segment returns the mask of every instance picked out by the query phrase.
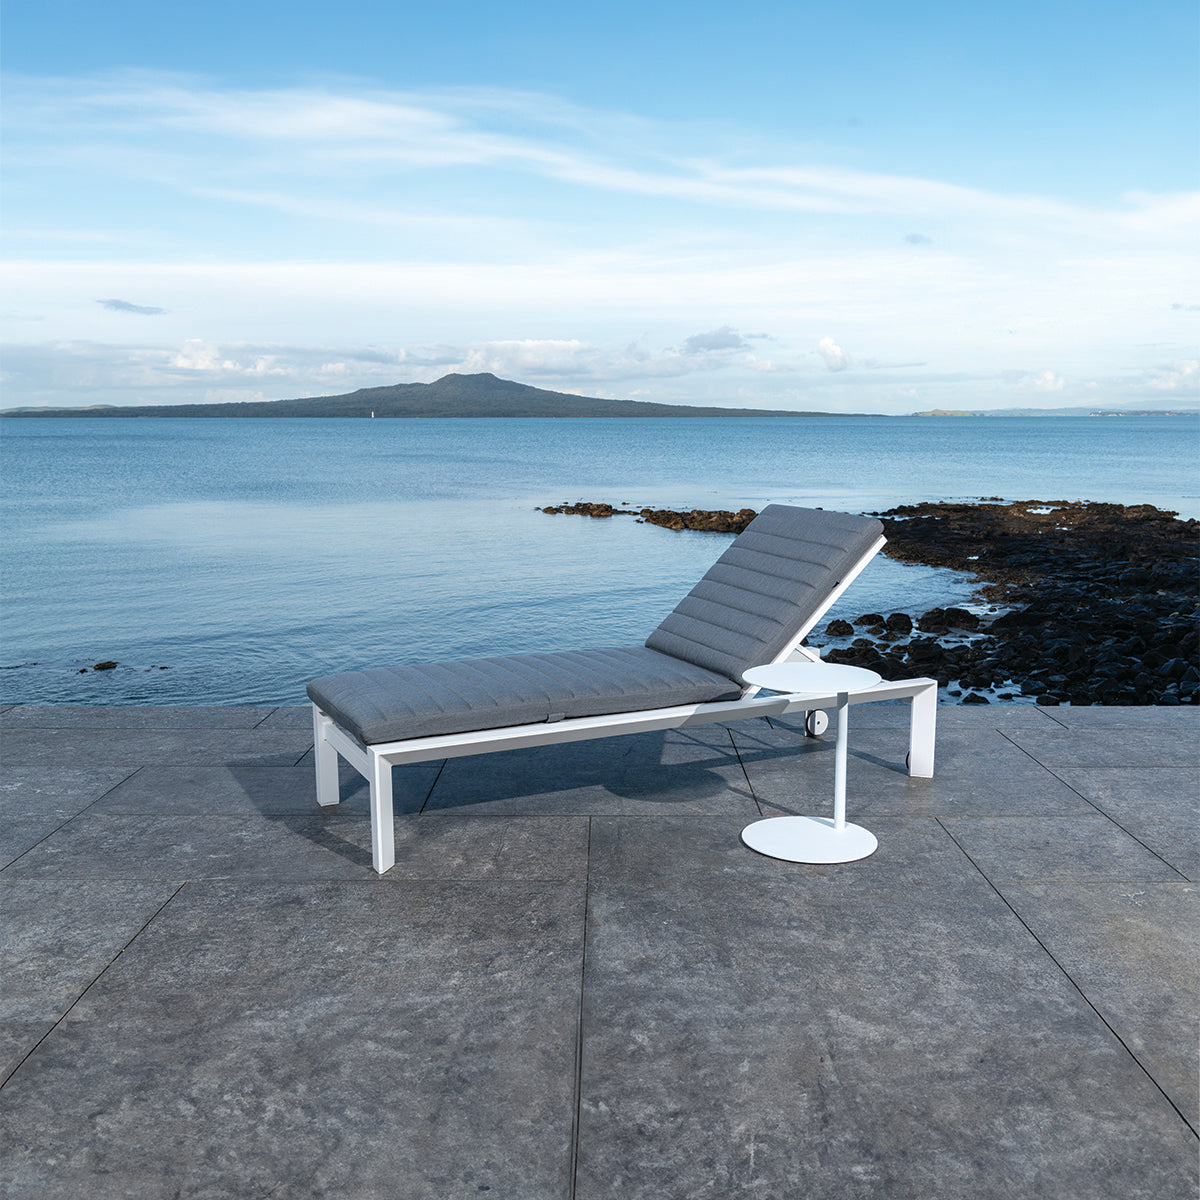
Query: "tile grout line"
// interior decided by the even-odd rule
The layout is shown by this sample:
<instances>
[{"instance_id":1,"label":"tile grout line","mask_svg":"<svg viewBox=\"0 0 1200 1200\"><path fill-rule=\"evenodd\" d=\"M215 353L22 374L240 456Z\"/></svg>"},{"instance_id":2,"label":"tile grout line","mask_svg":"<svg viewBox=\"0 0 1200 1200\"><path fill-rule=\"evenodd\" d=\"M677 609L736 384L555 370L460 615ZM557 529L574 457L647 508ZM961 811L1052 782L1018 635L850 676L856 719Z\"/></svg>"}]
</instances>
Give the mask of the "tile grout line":
<instances>
[{"instance_id":1,"label":"tile grout line","mask_svg":"<svg viewBox=\"0 0 1200 1200\"><path fill-rule=\"evenodd\" d=\"M1013 739L1004 735L1008 741L1053 778L1065 786L1103 817L1141 846L1183 880L1190 882L1185 875L1124 826L1098 805L1060 776L1055 769L1043 763ZM1058 769L1080 769L1067 766ZM1140 768L1112 768L1110 769L1141 769ZM1094 770L1103 768L1089 768Z\"/></svg>"},{"instance_id":2,"label":"tile grout line","mask_svg":"<svg viewBox=\"0 0 1200 1200\"><path fill-rule=\"evenodd\" d=\"M576 1194L581 1124L585 993L586 981L588 924L590 900L590 882L591 848L593 817L589 816L586 856L580 984L575 1053L575 1071L569 1173L568 1200L574 1200Z\"/></svg>"},{"instance_id":3,"label":"tile grout line","mask_svg":"<svg viewBox=\"0 0 1200 1200\"><path fill-rule=\"evenodd\" d=\"M53 829L24 850L15 858L0 868L0 874L9 869L47 840L52 837L92 808L96 804L132 778L144 768L139 765L127 775L71 816L67 817Z\"/></svg>"},{"instance_id":4,"label":"tile grout line","mask_svg":"<svg viewBox=\"0 0 1200 1200\"><path fill-rule=\"evenodd\" d=\"M0 1082L1 1091L20 1069L33 1055L44 1041L51 1035L97 983L186 885L188 881L183 881L174 890L117 952L50 1027Z\"/></svg>"},{"instance_id":5,"label":"tile grout line","mask_svg":"<svg viewBox=\"0 0 1200 1200\"><path fill-rule=\"evenodd\" d=\"M1026 930L1047 957L1061 973L1091 1010L1175 1112L1195 1138L1200 1138L1200 1133L1171 1097L1158 1082L1126 1042L1100 1011L1069 972L1007 898L954 835L942 822L941 818L935 818L939 824L1000 900Z\"/></svg>"},{"instance_id":6,"label":"tile grout line","mask_svg":"<svg viewBox=\"0 0 1200 1200\"><path fill-rule=\"evenodd\" d=\"M1070 729L1070 726L1065 723L1067 722L1060 721L1057 717L1046 711L1046 709L1041 706L1035 706L1037 710L1053 722L1059 725L1063 729Z\"/></svg>"},{"instance_id":7,"label":"tile grout line","mask_svg":"<svg viewBox=\"0 0 1200 1200\"><path fill-rule=\"evenodd\" d=\"M1097 813L1105 818L1176 874L1184 881L1191 882L1186 875L1154 850L1138 836L1128 829L1110 814L1064 779L1052 768L1044 767L1053 777L1078 795L1088 804L1095 809ZM1068 767L1063 769L1073 769Z\"/></svg>"}]
</instances>

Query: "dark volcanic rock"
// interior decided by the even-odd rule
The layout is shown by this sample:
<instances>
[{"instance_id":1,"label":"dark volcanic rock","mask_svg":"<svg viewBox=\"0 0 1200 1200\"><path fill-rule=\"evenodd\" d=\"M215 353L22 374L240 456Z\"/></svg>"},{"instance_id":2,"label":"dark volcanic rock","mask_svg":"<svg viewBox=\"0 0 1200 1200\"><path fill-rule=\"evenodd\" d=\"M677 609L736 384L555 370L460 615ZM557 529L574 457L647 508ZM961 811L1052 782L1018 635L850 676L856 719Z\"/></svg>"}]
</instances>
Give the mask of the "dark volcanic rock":
<instances>
[{"instance_id":1,"label":"dark volcanic rock","mask_svg":"<svg viewBox=\"0 0 1200 1200\"><path fill-rule=\"evenodd\" d=\"M618 515L630 515L638 517L640 521L669 529L740 534L758 513L752 509L745 509L735 512L724 510L693 510L687 511L643 509L620 509L606 503L581 502L543 507L540 511L552 515L564 514L583 515L595 518L606 518Z\"/></svg>"},{"instance_id":2,"label":"dark volcanic rock","mask_svg":"<svg viewBox=\"0 0 1200 1200\"><path fill-rule=\"evenodd\" d=\"M616 515L637 515L636 510L618 509L608 503L597 503L579 502L575 504L564 503L556 506L548 506L540 510L547 514L555 515L559 514L582 515L594 518L607 518Z\"/></svg>"},{"instance_id":3,"label":"dark volcanic rock","mask_svg":"<svg viewBox=\"0 0 1200 1200\"><path fill-rule=\"evenodd\" d=\"M1200 672L1197 668L1197 565L1200 560L1200 525L1147 505L1137 506L1065 501L1030 501L983 505L935 503L903 506L883 514L889 556L974 573L982 596L1009 608L989 626L964 609L934 609L920 616L917 627L925 634L940 634L953 628L986 633L958 666L965 687L982 687L1012 680L1040 703L1194 704L1200 691ZM928 651L914 641L907 656L914 669L930 671Z\"/></svg>"},{"instance_id":4,"label":"dark volcanic rock","mask_svg":"<svg viewBox=\"0 0 1200 1200\"><path fill-rule=\"evenodd\" d=\"M647 523L675 530L691 530L740 534L757 515L756 510L744 509L735 513L727 510L693 510L686 512L671 510L654 510L645 508L640 511L640 518Z\"/></svg>"}]
</instances>

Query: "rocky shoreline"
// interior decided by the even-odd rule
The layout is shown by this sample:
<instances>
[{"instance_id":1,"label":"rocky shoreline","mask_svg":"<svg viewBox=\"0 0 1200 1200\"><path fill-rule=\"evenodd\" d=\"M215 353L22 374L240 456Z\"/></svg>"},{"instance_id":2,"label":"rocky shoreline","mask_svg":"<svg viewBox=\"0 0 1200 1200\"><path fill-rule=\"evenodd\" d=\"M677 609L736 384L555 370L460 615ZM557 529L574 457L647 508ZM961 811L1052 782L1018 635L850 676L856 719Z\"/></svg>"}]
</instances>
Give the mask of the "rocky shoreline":
<instances>
[{"instance_id":1,"label":"rocky shoreline","mask_svg":"<svg viewBox=\"0 0 1200 1200\"><path fill-rule=\"evenodd\" d=\"M1046 705L1172 705L1200 703L1198 568L1200 561L1200 523L1154 507L1066 501L1005 501L993 496L974 503L927 502L870 514L884 522L888 557L973 574L987 609L982 616L961 608L934 609L924 613L864 614L853 622L833 621L820 632L837 639L859 633L849 645L829 647L824 659L868 667L890 680L922 675L935 677L948 696L969 704L1022 698ZM756 516L754 510L729 511L632 509L580 502L541 509L548 513L572 513L598 518L625 515L666 528L738 533Z\"/></svg>"}]
</instances>

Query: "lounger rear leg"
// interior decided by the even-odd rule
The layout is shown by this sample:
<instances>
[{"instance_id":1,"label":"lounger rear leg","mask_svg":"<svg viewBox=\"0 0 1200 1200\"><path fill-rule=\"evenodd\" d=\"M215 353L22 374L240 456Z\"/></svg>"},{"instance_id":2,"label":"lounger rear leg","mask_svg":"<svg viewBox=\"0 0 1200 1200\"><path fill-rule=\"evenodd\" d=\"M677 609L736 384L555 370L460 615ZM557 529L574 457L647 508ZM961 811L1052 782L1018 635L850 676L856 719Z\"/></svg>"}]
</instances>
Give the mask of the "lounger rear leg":
<instances>
[{"instance_id":1,"label":"lounger rear leg","mask_svg":"<svg viewBox=\"0 0 1200 1200\"><path fill-rule=\"evenodd\" d=\"M372 832L372 847L373 867L381 875L394 865L395 853L391 764L378 754L371 753L370 799Z\"/></svg>"},{"instance_id":2,"label":"lounger rear leg","mask_svg":"<svg viewBox=\"0 0 1200 1200\"><path fill-rule=\"evenodd\" d=\"M322 806L330 806L338 804L340 800L340 789L337 751L327 739L326 732L332 723L329 717L314 706L313 712L314 728L314 753L316 768L316 786L318 803Z\"/></svg>"},{"instance_id":3,"label":"lounger rear leg","mask_svg":"<svg viewBox=\"0 0 1200 1200\"><path fill-rule=\"evenodd\" d=\"M913 695L911 700L910 727L910 746L907 758L908 772L911 777L932 778L934 773L934 758L937 708L937 682L932 682Z\"/></svg>"}]
</instances>

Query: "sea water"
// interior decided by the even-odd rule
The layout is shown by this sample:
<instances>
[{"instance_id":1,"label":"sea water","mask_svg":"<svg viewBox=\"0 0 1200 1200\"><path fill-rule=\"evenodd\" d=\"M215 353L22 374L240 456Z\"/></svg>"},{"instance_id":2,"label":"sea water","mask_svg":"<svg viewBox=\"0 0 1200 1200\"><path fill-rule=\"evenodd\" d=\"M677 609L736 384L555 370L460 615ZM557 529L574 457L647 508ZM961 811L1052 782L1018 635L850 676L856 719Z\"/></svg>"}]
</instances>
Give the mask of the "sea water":
<instances>
[{"instance_id":1,"label":"sea water","mask_svg":"<svg viewBox=\"0 0 1200 1200\"><path fill-rule=\"evenodd\" d=\"M1200 517L1195 461L1200 424L1197 418L778 418L352 420L160 419L9 419L0 423L2 578L0 586L0 699L7 703L304 703L304 682L317 675L369 665L641 642L727 545L729 536L665 530L624 517L602 520L542 514L537 507L581 499L640 507L759 508L773 501L862 513L932 499L1066 499L1148 503ZM865 611L920 613L930 607L970 601L969 576L879 558L868 567L829 615L851 618ZM97 661L116 661L113 671L90 670Z\"/></svg>"}]
</instances>

